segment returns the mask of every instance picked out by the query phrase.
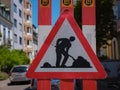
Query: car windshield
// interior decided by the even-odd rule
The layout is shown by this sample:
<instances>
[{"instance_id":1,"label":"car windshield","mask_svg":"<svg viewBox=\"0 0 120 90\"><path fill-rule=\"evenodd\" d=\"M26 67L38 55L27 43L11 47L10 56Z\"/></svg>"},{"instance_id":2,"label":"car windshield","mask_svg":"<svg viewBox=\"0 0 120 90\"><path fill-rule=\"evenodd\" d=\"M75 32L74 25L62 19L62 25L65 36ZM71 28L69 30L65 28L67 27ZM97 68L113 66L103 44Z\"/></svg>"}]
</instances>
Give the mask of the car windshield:
<instances>
[{"instance_id":1,"label":"car windshield","mask_svg":"<svg viewBox=\"0 0 120 90\"><path fill-rule=\"evenodd\" d=\"M12 72L26 72L27 71L27 67L17 67L13 68Z\"/></svg>"}]
</instances>

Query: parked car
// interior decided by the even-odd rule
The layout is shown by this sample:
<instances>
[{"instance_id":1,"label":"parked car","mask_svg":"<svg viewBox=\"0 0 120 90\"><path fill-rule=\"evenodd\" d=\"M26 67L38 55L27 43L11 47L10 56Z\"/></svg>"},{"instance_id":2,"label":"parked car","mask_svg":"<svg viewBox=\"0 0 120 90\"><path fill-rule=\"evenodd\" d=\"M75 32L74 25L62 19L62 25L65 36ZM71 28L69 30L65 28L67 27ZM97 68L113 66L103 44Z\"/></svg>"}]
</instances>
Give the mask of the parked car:
<instances>
[{"instance_id":1,"label":"parked car","mask_svg":"<svg viewBox=\"0 0 120 90\"><path fill-rule=\"evenodd\" d=\"M26 73L29 67L29 65L16 65L18 66L14 66L10 71L10 75L9 78L11 83L18 82L28 81L29 83L30 79L26 77Z\"/></svg>"},{"instance_id":2,"label":"parked car","mask_svg":"<svg viewBox=\"0 0 120 90\"><path fill-rule=\"evenodd\" d=\"M103 80L98 80L99 87L103 87L104 85L104 88L114 88L112 90L120 89L120 60L105 60L100 62L102 63L102 64L107 74L107 78ZM102 90L104 89L99 89Z\"/></svg>"}]
</instances>

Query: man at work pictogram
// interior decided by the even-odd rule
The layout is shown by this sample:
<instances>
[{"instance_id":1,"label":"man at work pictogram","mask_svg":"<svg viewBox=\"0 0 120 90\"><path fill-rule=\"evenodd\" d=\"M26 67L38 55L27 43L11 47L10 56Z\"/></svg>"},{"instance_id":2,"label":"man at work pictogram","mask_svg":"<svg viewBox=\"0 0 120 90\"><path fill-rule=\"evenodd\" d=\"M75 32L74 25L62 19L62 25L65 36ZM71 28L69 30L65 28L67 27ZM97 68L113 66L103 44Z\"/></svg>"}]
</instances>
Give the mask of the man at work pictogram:
<instances>
[{"instance_id":1,"label":"man at work pictogram","mask_svg":"<svg viewBox=\"0 0 120 90\"><path fill-rule=\"evenodd\" d=\"M56 67L67 67L65 65L69 56L68 52L71 46L71 42L75 40L75 37L73 36L72 35L69 39L65 38L61 38L57 40L56 47L56 60L57 58L56 63ZM60 65L62 57L63 57L63 60L61 65Z\"/></svg>"}]
</instances>

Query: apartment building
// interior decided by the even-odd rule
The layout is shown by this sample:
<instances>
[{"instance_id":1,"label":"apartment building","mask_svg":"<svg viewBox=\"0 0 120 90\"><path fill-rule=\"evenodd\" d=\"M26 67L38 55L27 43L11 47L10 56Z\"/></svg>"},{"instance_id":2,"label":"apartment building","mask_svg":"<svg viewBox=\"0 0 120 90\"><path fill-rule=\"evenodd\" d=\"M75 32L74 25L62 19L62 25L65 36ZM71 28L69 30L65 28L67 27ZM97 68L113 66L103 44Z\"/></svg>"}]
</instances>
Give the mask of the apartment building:
<instances>
[{"instance_id":1,"label":"apartment building","mask_svg":"<svg viewBox=\"0 0 120 90\"><path fill-rule=\"evenodd\" d=\"M24 17L23 20L24 27L23 36L24 40L22 41L24 42L23 47L24 52L26 52L26 53L32 61L33 57L33 37L32 33L33 35L32 22L32 5L30 0L23 0L23 13Z\"/></svg>"},{"instance_id":2,"label":"apartment building","mask_svg":"<svg viewBox=\"0 0 120 90\"><path fill-rule=\"evenodd\" d=\"M23 48L23 20L22 22L23 18L23 11L22 13L23 8L22 1L24 0L11 0L11 17L13 25L12 28L13 26L13 49L22 50ZM8 1L10 0L6 0Z\"/></svg>"},{"instance_id":3,"label":"apartment building","mask_svg":"<svg viewBox=\"0 0 120 90\"><path fill-rule=\"evenodd\" d=\"M11 0L0 0L0 45L3 45L12 46L12 26L11 17L10 19L11 15L10 11L11 9Z\"/></svg>"}]
</instances>

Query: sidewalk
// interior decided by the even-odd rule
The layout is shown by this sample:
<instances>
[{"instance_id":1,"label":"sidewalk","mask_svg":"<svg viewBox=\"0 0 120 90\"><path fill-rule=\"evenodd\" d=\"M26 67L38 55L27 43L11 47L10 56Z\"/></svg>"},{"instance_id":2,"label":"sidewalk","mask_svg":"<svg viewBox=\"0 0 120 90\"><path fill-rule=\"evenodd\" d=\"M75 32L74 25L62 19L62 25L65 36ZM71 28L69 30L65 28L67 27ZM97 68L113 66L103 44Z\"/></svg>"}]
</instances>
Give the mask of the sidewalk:
<instances>
[{"instance_id":1,"label":"sidewalk","mask_svg":"<svg viewBox=\"0 0 120 90\"><path fill-rule=\"evenodd\" d=\"M0 81L0 88L5 86L9 83L9 79L4 80Z\"/></svg>"}]
</instances>

